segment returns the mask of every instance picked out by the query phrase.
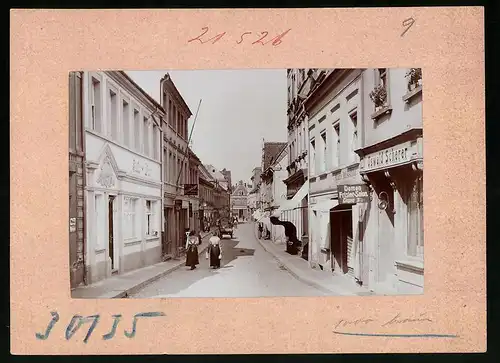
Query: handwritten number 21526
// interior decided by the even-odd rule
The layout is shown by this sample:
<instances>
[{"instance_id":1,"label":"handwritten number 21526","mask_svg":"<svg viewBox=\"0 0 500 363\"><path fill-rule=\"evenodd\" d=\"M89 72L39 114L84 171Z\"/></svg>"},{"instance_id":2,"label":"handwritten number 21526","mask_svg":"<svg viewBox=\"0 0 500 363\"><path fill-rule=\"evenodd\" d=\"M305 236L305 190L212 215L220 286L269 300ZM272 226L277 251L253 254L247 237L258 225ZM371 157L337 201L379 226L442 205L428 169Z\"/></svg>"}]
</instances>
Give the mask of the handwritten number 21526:
<instances>
[{"instance_id":1,"label":"handwritten number 21526","mask_svg":"<svg viewBox=\"0 0 500 363\"><path fill-rule=\"evenodd\" d=\"M270 33L266 31L261 31L257 37L254 36L254 41L250 44L258 44L265 45L270 43L274 46L280 45L285 35L289 33L291 29L289 29L271 39L264 41L264 40ZM204 44L210 42L214 44L225 36L227 32L225 31L207 39L203 39L204 35L208 33L209 29L208 27L202 27L202 33L196 37L188 40L188 44L189 43L196 41L200 42L200 44ZM240 35L240 38L235 42L240 45L246 38L244 37L250 36L255 33L249 32L245 32ZM252 41L251 37L249 40Z\"/></svg>"}]
</instances>

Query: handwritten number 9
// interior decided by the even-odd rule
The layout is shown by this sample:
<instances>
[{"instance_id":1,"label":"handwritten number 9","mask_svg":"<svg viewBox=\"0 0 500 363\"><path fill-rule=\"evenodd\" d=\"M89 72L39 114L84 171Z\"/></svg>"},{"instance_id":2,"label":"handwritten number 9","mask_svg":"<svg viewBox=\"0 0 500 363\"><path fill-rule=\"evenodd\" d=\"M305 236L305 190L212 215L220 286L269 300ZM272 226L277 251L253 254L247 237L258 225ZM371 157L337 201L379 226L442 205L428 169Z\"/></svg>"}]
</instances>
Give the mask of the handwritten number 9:
<instances>
[{"instance_id":1,"label":"handwritten number 9","mask_svg":"<svg viewBox=\"0 0 500 363\"><path fill-rule=\"evenodd\" d=\"M402 23L403 27L407 27L406 28L401 35L402 38L408 30L412 27L415 22L416 21L412 18L407 18L409 19L405 19Z\"/></svg>"}]
</instances>

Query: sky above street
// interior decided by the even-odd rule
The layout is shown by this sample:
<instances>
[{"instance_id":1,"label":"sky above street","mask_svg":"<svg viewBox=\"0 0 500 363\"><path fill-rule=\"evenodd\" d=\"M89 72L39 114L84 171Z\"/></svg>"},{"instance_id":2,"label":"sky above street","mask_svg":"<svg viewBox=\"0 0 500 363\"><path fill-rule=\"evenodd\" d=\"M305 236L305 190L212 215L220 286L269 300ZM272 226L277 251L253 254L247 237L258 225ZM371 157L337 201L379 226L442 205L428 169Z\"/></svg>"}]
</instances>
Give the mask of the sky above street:
<instances>
[{"instance_id":1,"label":"sky above street","mask_svg":"<svg viewBox=\"0 0 500 363\"><path fill-rule=\"evenodd\" d=\"M219 170L225 168L231 171L233 184L240 180L249 182L253 168L261 165L263 138L267 142L286 142L287 138L287 88L286 69L279 70L217 70L173 71L162 70L158 71L130 71L126 72L134 81L156 100L160 103L160 80L167 71L193 114L189 121L189 130L191 130L200 99L202 100L195 126L192 135L192 148L204 164L211 164Z\"/></svg>"}]
</instances>

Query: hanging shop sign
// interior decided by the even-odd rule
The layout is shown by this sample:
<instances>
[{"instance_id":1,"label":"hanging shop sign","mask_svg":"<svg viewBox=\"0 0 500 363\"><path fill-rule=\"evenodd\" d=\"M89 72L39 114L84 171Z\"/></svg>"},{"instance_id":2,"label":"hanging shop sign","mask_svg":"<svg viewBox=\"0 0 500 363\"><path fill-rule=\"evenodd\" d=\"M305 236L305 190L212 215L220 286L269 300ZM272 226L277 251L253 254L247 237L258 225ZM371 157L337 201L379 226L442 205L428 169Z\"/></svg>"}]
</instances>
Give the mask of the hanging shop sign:
<instances>
[{"instance_id":1,"label":"hanging shop sign","mask_svg":"<svg viewBox=\"0 0 500 363\"><path fill-rule=\"evenodd\" d=\"M352 185L338 185L338 200L339 204L348 204L365 203L369 202L369 190L367 184L356 184Z\"/></svg>"},{"instance_id":2,"label":"hanging shop sign","mask_svg":"<svg viewBox=\"0 0 500 363\"><path fill-rule=\"evenodd\" d=\"M197 196L198 194L198 184L184 184L184 195Z\"/></svg>"}]
</instances>

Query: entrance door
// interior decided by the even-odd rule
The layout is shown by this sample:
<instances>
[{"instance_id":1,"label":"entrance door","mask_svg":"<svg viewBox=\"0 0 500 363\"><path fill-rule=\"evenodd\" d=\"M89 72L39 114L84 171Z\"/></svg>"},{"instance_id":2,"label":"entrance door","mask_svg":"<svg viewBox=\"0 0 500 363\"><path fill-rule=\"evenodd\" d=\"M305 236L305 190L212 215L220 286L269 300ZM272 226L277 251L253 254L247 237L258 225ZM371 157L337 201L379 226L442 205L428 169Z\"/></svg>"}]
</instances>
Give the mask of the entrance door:
<instances>
[{"instance_id":1,"label":"entrance door","mask_svg":"<svg viewBox=\"0 0 500 363\"><path fill-rule=\"evenodd\" d=\"M352 225L352 209L337 210L333 209L330 213L330 235L332 259L332 270L336 270L345 274L348 272L348 265L349 241L352 241L353 234Z\"/></svg>"},{"instance_id":2,"label":"entrance door","mask_svg":"<svg viewBox=\"0 0 500 363\"><path fill-rule=\"evenodd\" d=\"M117 272L117 262L115 257L115 253L114 232L114 204L115 196L108 196L108 255L111 260L112 264L112 273Z\"/></svg>"},{"instance_id":3,"label":"entrance door","mask_svg":"<svg viewBox=\"0 0 500 363\"><path fill-rule=\"evenodd\" d=\"M353 238L352 217L352 209L341 213L342 217L342 225L343 245L346 247L343 251L343 263L342 270L344 273L353 272L353 270L349 271L350 260L350 256L352 251L353 245Z\"/></svg>"}]
</instances>

